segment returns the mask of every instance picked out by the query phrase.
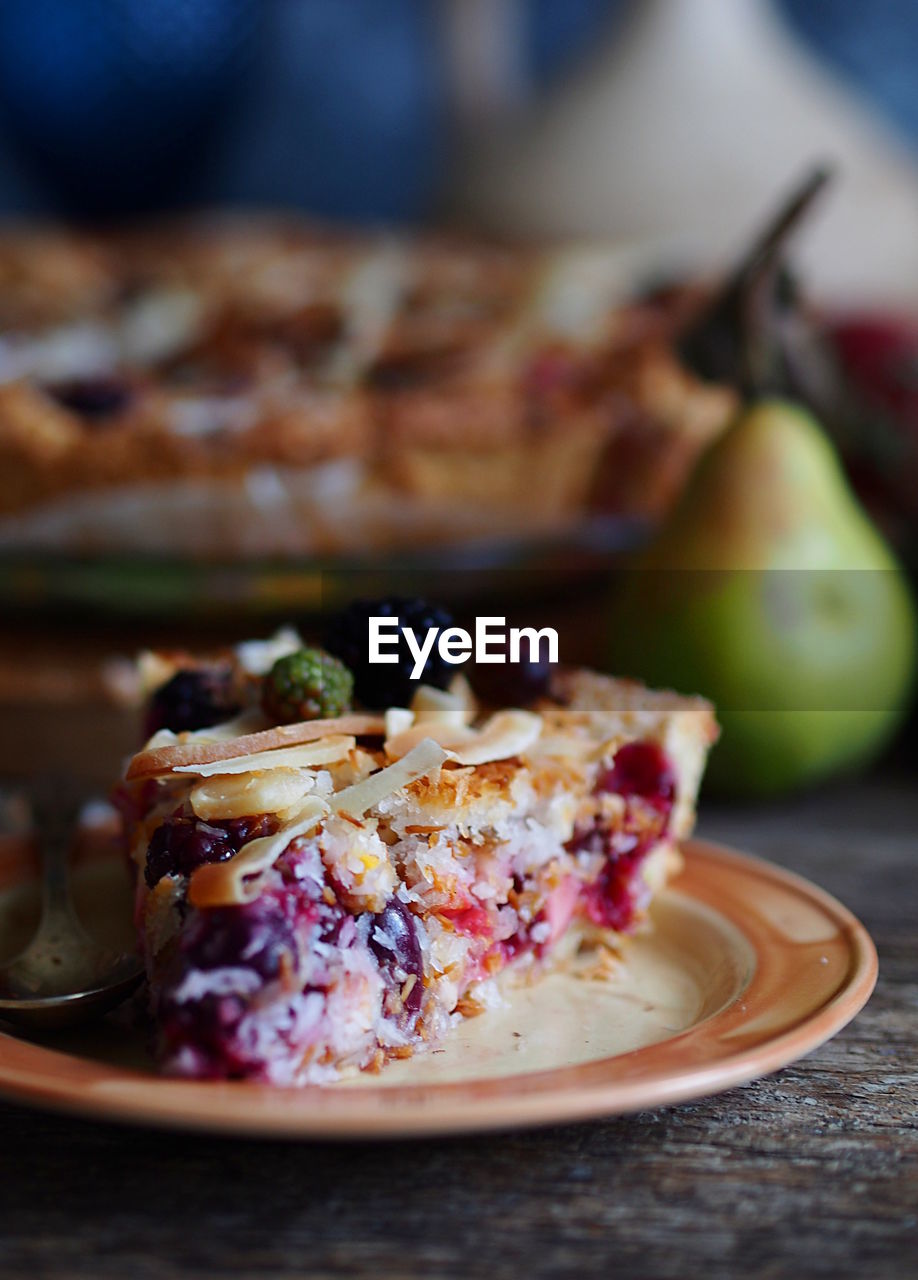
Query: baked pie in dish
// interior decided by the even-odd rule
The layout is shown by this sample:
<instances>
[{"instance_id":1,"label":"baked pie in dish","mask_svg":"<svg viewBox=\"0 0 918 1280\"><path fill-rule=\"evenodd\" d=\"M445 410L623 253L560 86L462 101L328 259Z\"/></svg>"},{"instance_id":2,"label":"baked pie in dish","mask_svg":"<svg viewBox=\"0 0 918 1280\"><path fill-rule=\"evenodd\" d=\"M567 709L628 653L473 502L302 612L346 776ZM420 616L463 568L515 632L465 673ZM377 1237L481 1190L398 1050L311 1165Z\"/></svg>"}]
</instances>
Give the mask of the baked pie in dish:
<instances>
[{"instance_id":1,"label":"baked pie in dish","mask_svg":"<svg viewBox=\"0 0 918 1280\"><path fill-rule=\"evenodd\" d=\"M717 727L709 704L582 670L539 670L516 707L478 701L465 677L431 666L417 683L409 705L355 708L354 690L381 694L378 672L355 672L286 631L201 664L184 655L146 655L142 665L150 689L149 742L130 762L115 795L136 877L136 921L148 971L157 1058L166 1073L195 1078L244 1078L284 1085L323 1083L439 1046L456 1023L500 1001L505 981L531 980L558 964L613 963L616 950L645 917L651 897L680 867L679 841L691 831L699 782Z\"/></svg>"},{"instance_id":2,"label":"baked pie in dish","mask_svg":"<svg viewBox=\"0 0 918 1280\"><path fill-rule=\"evenodd\" d=\"M733 407L733 392L700 382L679 363L670 344L675 308L626 300L631 289L614 252L597 247L515 248L454 238L334 235L290 218L194 219L133 232L0 231L0 548L218 556L277 553L340 553L562 531L591 508L654 518L669 504L701 449L725 426Z\"/></svg>"}]
</instances>

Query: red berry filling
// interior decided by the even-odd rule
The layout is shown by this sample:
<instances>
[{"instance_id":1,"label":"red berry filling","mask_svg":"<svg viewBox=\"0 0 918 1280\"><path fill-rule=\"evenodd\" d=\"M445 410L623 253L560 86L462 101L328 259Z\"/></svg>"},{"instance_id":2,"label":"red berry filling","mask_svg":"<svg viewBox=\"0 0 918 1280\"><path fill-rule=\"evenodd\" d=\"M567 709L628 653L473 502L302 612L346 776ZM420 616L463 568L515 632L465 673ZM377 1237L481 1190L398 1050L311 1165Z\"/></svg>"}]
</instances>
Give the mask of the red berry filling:
<instances>
[{"instance_id":1,"label":"red berry filling","mask_svg":"<svg viewBox=\"0 0 918 1280\"><path fill-rule=\"evenodd\" d=\"M621 747L613 758L612 765L601 773L594 791L618 794L628 799L639 796L668 817L676 791L676 780L674 772L662 748L656 742L633 742Z\"/></svg>"},{"instance_id":2,"label":"red berry filling","mask_svg":"<svg viewBox=\"0 0 918 1280\"><path fill-rule=\"evenodd\" d=\"M634 742L621 747L608 767L601 771L594 790L595 795L616 794L625 800L625 817L613 827L606 826L599 812L592 826L577 835L569 848L604 854L605 860L597 879L584 890L583 904L589 918L598 924L620 931L628 931L646 902L648 892L640 871L644 858L667 831L676 792L675 772L663 749L653 742Z\"/></svg>"},{"instance_id":3,"label":"red berry filling","mask_svg":"<svg viewBox=\"0 0 918 1280\"><path fill-rule=\"evenodd\" d=\"M487 910L482 906L473 904L457 908L442 908L439 914L451 922L457 932L468 936L489 937L492 928L491 919Z\"/></svg>"},{"instance_id":4,"label":"red berry filling","mask_svg":"<svg viewBox=\"0 0 918 1280\"><path fill-rule=\"evenodd\" d=\"M289 850L278 864L284 882L249 904L198 910L189 916L178 939L170 970L161 981L155 1008L160 1022L161 1049L167 1062L181 1065L181 1072L201 1078L238 1078L258 1073L258 1046L243 1028L249 1005L266 987L295 994L323 990L321 965L313 973L317 943L336 943L343 926L350 919L341 908L317 900L317 883L297 865L296 853ZM270 1034L292 1049L300 1034L293 1011L278 1011ZM219 973L243 975L242 992L220 990Z\"/></svg>"}]
</instances>

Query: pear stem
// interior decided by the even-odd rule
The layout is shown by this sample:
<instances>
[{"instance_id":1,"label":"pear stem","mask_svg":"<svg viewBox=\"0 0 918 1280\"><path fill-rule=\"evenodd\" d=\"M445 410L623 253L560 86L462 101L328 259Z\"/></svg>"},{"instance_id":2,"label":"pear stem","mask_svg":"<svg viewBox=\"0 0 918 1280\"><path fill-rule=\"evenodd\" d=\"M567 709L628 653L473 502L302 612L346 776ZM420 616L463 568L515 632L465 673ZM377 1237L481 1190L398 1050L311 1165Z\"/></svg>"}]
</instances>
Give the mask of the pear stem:
<instances>
[{"instance_id":1,"label":"pear stem","mask_svg":"<svg viewBox=\"0 0 918 1280\"><path fill-rule=\"evenodd\" d=\"M811 170L744 254L703 311L681 336L678 346L682 358L700 376L706 379L731 383L747 393L759 391L770 365L769 314L776 302L776 280L788 239L833 175L829 165L820 165Z\"/></svg>"}]
</instances>

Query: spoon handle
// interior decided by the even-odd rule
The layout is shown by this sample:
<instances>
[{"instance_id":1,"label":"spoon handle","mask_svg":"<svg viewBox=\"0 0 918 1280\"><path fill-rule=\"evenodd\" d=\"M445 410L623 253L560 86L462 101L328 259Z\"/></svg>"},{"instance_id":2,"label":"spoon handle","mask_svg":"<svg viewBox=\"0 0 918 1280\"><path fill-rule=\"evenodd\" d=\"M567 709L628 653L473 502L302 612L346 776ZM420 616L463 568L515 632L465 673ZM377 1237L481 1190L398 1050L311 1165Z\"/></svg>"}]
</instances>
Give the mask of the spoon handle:
<instances>
[{"instance_id":1,"label":"spoon handle","mask_svg":"<svg viewBox=\"0 0 918 1280\"><path fill-rule=\"evenodd\" d=\"M53 916L65 915L75 920L69 884L69 860L79 805L65 790L49 785L35 789L31 798L32 815L36 835L42 850L42 919L43 923Z\"/></svg>"},{"instance_id":2,"label":"spoon handle","mask_svg":"<svg viewBox=\"0 0 918 1280\"><path fill-rule=\"evenodd\" d=\"M72 907L69 885L69 845L63 834L52 837L43 830L42 835L42 912L44 918L65 913L70 914Z\"/></svg>"}]
</instances>

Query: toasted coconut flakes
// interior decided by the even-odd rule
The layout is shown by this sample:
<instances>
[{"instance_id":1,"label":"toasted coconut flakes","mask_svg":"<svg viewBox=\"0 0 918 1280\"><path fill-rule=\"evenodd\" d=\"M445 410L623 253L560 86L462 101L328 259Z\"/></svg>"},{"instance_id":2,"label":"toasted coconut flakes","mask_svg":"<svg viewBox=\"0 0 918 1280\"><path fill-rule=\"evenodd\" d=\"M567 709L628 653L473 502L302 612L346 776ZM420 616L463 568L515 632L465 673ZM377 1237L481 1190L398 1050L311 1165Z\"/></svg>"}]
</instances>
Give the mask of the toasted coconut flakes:
<instances>
[{"instance_id":1,"label":"toasted coconut flakes","mask_svg":"<svg viewBox=\"0 0 918 1280\"><path fill-rule=\"evenodd\" d=\"M412 782L438 769L448 758L447 752L429 738L425 738L393 765L384 768L333 796L330 803L341 815L360 816L379 803L382 799Z\"/></svg>"},{"instance_id":2,"label":"toasted coconut flakes","mask_svg":"<svg viewBox=\"0 0 918 1280\"><path fill-rule=\"evenodd\" d=\"M455 1007L457 1012L464 1017L469 1018L477 1017L484 1013L486 1006L470 995L466 994L459 998Z\"/></svg>"}]
</instances>

